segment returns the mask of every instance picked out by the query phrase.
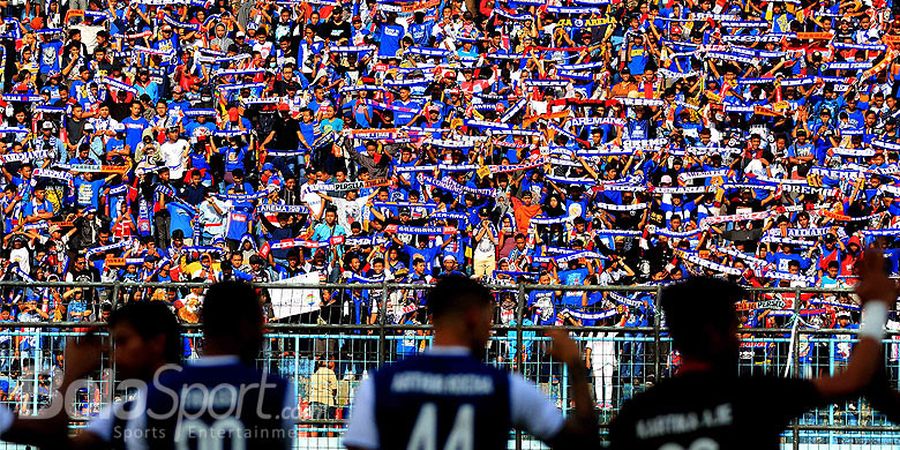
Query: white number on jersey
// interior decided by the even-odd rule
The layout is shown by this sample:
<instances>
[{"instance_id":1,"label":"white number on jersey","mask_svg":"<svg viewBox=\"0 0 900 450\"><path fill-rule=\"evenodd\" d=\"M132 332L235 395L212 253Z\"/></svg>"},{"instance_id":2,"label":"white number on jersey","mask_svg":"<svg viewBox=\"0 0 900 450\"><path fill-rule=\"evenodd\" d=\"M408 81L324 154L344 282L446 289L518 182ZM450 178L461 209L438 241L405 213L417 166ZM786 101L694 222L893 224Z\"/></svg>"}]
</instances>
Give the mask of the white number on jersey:
<instances>
[{"instance_id":1,"label":"white number on jersey","mask_svg":"<svg viewBox=\"0 0 900 450\"><path fill-rule=\"evenodd\" d=\"M437 450L438 409L435 403L426 403L421 408L408 443L407 450ZM452 428L442 450L472 450L474 446L474 423L475 411L474 406L466 404L460 407L457 411Z\"/></svg>"}]
</instances>

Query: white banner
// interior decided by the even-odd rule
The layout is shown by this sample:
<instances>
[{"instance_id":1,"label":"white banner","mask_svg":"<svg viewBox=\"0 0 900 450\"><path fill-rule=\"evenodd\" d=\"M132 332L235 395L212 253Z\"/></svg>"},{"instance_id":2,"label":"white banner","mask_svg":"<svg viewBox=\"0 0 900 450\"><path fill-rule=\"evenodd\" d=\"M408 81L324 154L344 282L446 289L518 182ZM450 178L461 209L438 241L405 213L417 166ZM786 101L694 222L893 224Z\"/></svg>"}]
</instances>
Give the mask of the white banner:
<instances>
[{"instance_id":1,"label":"white banner","mask_svg":"<svg viewBox=\"0 0 900 450\"><path fill-rule=\"evenodd\" d=\"M289 288L283 289L279 288L269 289L275 320L315 311L320 310L320 291L316 288L307 289ZM294 285L319 285L319 273L313 272L274 282L275 284Z\"/></svg>"}]
</instances>

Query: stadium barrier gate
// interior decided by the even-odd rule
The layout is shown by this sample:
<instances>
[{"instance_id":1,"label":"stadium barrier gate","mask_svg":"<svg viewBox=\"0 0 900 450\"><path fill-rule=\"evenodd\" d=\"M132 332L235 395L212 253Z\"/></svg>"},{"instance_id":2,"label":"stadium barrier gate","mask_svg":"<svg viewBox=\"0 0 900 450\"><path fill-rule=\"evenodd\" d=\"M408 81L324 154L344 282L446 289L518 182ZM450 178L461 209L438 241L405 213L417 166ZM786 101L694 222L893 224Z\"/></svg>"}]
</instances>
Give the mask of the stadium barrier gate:
<instances>
[{"instance_id":1,"label":"stadium barrier gate","mask_svg":"<svg viewBox=\"0 0 900 450\"><path fill-rule=\"evenodd\" d=\"M430 343L430 327L410 320L398 324L398 317L410 317L411 305L424 296L430 285L393 283L292 285L277 282L258 284L266 298L281 305L318 299L323 309L268 323L264 347L258 359L259 366L292 380L300 403L295 449L338 449L356 386L374 368L425 349ZM645 319L620 326L568 326L585 353L585 366L598 409L603 436L621 403L675 372L679 362L664 328L664 319L654 311L660 287L532 285L490 285L497 298L494 333L484 353L486 362L518 372L538 385L565 414L571 410L568 370L548 357L549 341L543 332L553 326L532 325L529 300L535 291L602 293L603 298L631 308L648 299ZM764 302L752 306L769 308L774 316L766 328L741 328L742 342L738 371L744 374L773 374L806 378L840 370L856 338L854 330L817 328L809 305L853 305L851 289L785 288L750 288L748 302ZM86 330L101 328L100 335L107 339L101 320L84 322L0 322L0 403L22 415L34 415L48 405L53 386L61 380L65 339L82 335ZM783 449L885 449L900 446L900 430L867 404L864 398L807 412L781 435ZM0 291L9 299L36 289L49 297L74 288L86 289L92 299L89 305L99 318L103 303L113 304L143 298L204 286L196 283L136 283L116 282L88 283L0 282ZM111 354L73 399L74 426L83 426L101 407L128 395L116 388L114 360ZM900 388L900 331L889 330L885 339L885 361L893 388ZM187 360L202 355L202 337L197 324L184 324ZM510 435L509 449L544 448L540 443L518 431ZM557 311L569 325L572 312ZM779 399L761 398L777 408ZM587 314L610 313L597 307ZM808 301L806 311L795 298ZM322 322L330 310L329 323Z\"/></svg>"}]
</instances>

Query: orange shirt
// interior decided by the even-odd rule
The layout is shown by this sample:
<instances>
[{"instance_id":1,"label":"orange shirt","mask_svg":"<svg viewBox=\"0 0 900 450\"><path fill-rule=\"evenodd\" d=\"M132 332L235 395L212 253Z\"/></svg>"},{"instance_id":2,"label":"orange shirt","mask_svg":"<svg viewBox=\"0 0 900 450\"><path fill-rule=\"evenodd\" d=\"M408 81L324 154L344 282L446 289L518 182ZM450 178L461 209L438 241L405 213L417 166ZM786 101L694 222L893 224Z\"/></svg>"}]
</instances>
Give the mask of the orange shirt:
<instances>
[{"instance_id":1,"label":"orange shirt","mask_svg":"<svg viewBox=\"0 0 900 450\"><path fill-rule=\"evenodd\" d=\"M517 231L521 233L527 233L529 228L531 218L537 216L541 211L541 207L539 204L525 205L517 196L511 196L511 200L513 205L513 211L516 222Z\"/></svg>"}]
</instances>

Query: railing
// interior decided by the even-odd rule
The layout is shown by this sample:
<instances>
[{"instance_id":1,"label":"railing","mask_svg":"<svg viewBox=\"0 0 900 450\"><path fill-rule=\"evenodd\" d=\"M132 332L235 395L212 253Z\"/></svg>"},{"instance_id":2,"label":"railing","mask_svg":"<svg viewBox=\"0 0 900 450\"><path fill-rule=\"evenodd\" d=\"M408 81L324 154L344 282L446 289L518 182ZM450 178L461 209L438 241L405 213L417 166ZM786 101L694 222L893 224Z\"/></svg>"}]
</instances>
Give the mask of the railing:
<instances>
[{"instance_id":1,"label":"railing","mask_svg":"<svg viewBox=\"0 0 900 450\"><path fill-rule=\"evenodd\" d=\"M430 326L396 322L390 311L400 299L419 298L429 285L383 284L321 284L302 288L340 293L342 302L357 300L353 295L365 293L374 300L373 314L364 314L366 323L344 320L344 316L363 318L363 314L344 314L347 304L341 304L341 319L324 326L312 320L314 313L300 317L305 323L269 323L267 337L258 365L292 380L301 403L302 418L298 423L297 448L340 448L339 440L356 385L367 373L382 364L419 352L430 344ZM604 431L622 402L674 372L677 362L659 314L649 307L639 326L620 327L601 325L570 328L586 353L585 370L589 372ZM848 289L751 289L748 300L792 300L789 313L778 317L770 328L743 328L744 340L738 369L742 374L760 373L808 377L833 372L841 367L854 337L852 331L808 328L796 320L811 299L848 296ZM516 371L538 384L565 413L570 409L569 372L546 355L549 341L542 333L549 327L525 324L531 312L528 302L531 292L549 290L647 295L654 305L659 287L625 287L505 285L492 287L498 296L498 324L485 354L486 361ZM80 330L103 323L69 322L0 322L0 402L22 414L34 414L45 405L51 385L59 378L65 337L78 335ZM861 399L809 412L793 423L783 436L784 448L895 447L900 444L900 431ZM189 283L128 284L124 283L9 283L0 283L2 292L80 287L91 289L97 303L126 301L125 293L159 288L179 290L199 286ZM100 406L123 394L117 392L111 357L77 398L77 426L97 413ZM886 338L885 362L890 371L892 384L897 388L900 371L900 334L891 331ZM191 344L190 360L202 353L202 340L195 325L185 325L184 336ZM511 434L510 448L539 448L538 444L520 433ZM313 396L332 373L337 380L333 393L321 398ZM269 291L299 287L274 283L259 285ZM514 302L513 312L499 301ZM317 360L328 369L316 370ZM777 409L777 399L770 400Z\"/></svg>"}]
</instances>

